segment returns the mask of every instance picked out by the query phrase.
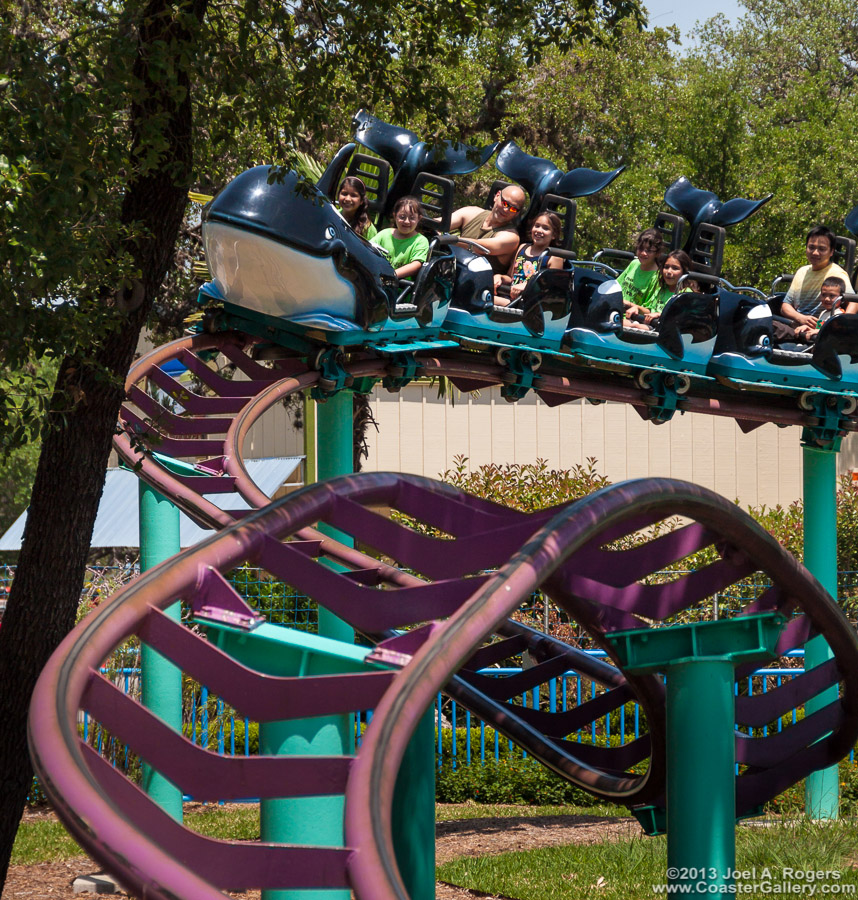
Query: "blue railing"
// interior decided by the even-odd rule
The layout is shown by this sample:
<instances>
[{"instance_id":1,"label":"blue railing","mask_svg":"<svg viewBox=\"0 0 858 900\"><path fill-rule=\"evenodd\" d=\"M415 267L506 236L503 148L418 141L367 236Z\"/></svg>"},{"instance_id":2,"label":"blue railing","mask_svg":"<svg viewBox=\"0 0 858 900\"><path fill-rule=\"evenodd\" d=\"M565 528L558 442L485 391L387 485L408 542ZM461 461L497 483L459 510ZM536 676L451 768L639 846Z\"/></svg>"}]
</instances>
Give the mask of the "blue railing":
<instances>
[{"instance_id":1,"label":"blue railing","mask_svg":"<svg viewBox=\"0 0 858 900\"><path fill-rule=\"evenodd\" d=\"M453 769L521 753L522 758L527 758L527 752L514 750L514 743L454 700L438 693L434 713L437 737L436 760L439 767L447 764ZM212 695L203 685L186 692L183 719L184 734L195 744L223 754L252 755L258 748L258 726L246 718L236 717L220 698ZM521 705L535 708L541 706L552 712L564 711L596 696L600 690L591 679L571 669L545 685L529 690L518 698ZM639 738L641 731L640 707L631 701L576 734L578 742L610 741L612 737L621 745ZM102 730L84 714L82 724L84 738L124 769L131 763L124 745L113 745L113 737L106 746ZM770 668L758 670L746 679L748 695L767 692L772 678L779 687L785 680L803 674L804 668ZM140 668L126 666L119 669L101 670L128 694L139 695ZM482 669L479 674L495 677L508 677L522 672L518 667ZM371 719L371 711L356 715L356 739L359 745L363 731ZM604 651L587 651L592 655L605 658ZM801 658L803 651L793 651L787 656ZM797 722L797 710L792 711L792 720ZM784 720L779 718L777 728L782 729Z\"/></svg>"}]
</instances>

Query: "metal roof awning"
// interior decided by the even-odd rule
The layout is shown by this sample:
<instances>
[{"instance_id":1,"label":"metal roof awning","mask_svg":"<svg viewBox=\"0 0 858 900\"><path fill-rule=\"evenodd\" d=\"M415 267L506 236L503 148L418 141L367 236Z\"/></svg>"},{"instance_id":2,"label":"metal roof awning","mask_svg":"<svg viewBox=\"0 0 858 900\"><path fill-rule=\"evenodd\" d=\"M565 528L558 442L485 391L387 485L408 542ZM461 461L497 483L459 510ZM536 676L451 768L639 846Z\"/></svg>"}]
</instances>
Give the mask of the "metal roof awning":
<instances>
[{"instance_id":1,"label":"metal roof awning","mask_svg":"<svg viewBox=\"0 0 858 900\"><path fill-rule=\"evenodd\" d=\"M107 471L104 489L100 502L91 543L91 548L139 547L138 500L138 477L131 471L121 468L112 468ZM249 475L261 490L271 498L303 462L303 456L262 459L249 459L244 461ZM214 534L212 530L200 528L184 514L180 512L180 543L182 548L191 546ZM25 510L0 538L0 551L20 551L27 514ZM220 508L226 510L249 509L248 503L238 494L215 493L204 497Z\"/></svg>"}]
</instances>

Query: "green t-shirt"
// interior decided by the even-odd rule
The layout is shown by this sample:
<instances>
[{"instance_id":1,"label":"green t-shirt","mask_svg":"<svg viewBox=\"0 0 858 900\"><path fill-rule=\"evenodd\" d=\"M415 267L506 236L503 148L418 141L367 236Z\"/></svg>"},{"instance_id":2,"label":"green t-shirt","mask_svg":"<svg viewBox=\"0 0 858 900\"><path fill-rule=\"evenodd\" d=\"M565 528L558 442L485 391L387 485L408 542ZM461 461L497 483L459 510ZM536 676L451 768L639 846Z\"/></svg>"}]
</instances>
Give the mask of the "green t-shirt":
<instances>
[{"instance_id":1,"label":"green t-shirt","mask_svg":"<svg viewBox=\"0 0 858 900\"><path fill-rule=\"evenodd\" d=\"M360 236L364 238L365 240L370 241L377 235L377 230L375 226L372 222L369 222L364 232Z\"/></svg>"},{"instance_id":2,"label":"green t-shirt","mask_svg":"<svg viewBox=\"0 0 858 900\"><path fill-rule=\"evenodd\" d=\"M642 271L639 260L635 258L619 276L618 282L622 290L624 301L654 310L660 288L657 268L651 271Z\"/></svg>"},{"instance_id":3,"label":"green t-shirt","mask_svg":"<svg viewBox=\"0 0 858 900\"><path fill-rule=\"evenodd\" d=\"M388 252L391 266L395 269L415 261L425 262L427 258L429 247L428 239L424 236L417 233L405 239L397 239L393 237L394 229L390 228L381 231L370 241Z\"/></svg>"},{"instance_id":4,"label":"green t-shirt","mask_svg":"<svg viewBox=\"0 0 858 900\"><path fill-rule=\"evenodd\" d=\"M653 305L649 308L653 311L660 314L667 303L674 295L693 291L693 289L686 284L681 287L679 291L675 291L668 287L659 287L658 291L653 300Z\"/></svg>"}]
</instances>

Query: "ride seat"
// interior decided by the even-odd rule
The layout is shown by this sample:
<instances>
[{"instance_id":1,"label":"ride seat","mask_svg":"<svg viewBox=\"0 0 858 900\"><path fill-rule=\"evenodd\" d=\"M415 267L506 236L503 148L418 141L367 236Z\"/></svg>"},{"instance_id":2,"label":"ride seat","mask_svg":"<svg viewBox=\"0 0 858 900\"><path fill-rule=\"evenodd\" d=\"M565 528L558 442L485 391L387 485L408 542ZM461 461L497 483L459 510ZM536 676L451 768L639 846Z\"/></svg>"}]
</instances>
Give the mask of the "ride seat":
<instances>
[{"instance_id":1,"label":"ride seat","mask_svg":"<svg viewBox=\"0 0 858 900\"><path fill-rule=\"evenodd\" d=\"M560 248L571 252L574 241L577 211L577 204L575 200L555 194L548 193L544 197L538 214L548 211L555 213L560 219L562 228Z\"/></svg>"},{"instance_id":2,"label":"ride seat","mask_svg":"<svg viewBox=\"0 0 858 900\"><path fill-rule=\"evenodd\" d=\"M690 238L686 249L690 256L694 265L694 271L705 275L720 276L723 264L723 258L726 235L725 227L704 223L699 224L695 229Z\"/></svg>"},{"instance_id":3,"label":"ride seat","mask_svg":"<svg viewBox=\"0 0 858 900\"><path fill-rule=\"evenodd\" d=\"M352 155L345 175L359 177L366 185L368 211L377 216L383 212L387 201L391 171L390 163L379 157L357 152Z\"/></svg>"},{"instance_id":4,"label":"ride seat","mask_svg":"<svg viewBox=\"0 0 858 900\"><path fill-rule=\"evenodd\" d=\"M673 213L659 212L655 221L654 226L661 234L668 252L674 251L681 248L685 221L682 216Z\"/></svg>"},{"instance_id":5,"label":"ride seat","mask_svg":"<svg viewBox=\"0 0 858 900\"><path fill-rule=\"evenodd\" d=\"M409 193L419 199L422 207L429 213L421 217L418 227L432 234L449 232L453 210L455 186L452 180L426 172L421 172L416 176ZM440 223L432 220L437 218L441 219Z\"/></svg>"},{"instance_id":6,"label":"ride seat","mask_svg":"<svg viewBox=\"0 0 858 900\"><path fill-rule=\"evenodd\" d=\"M546 322L556 321L569 315L571 300L570 282L572 273L562 270L544 269L529 279L515 307L501 307L493 306L489 313L489 318L494 321L502 321L506 317L521 318L528 331L539 338L545 334Z\"/></svg>"},{"instance_id":7,"label":"ride seat","mask_svg":"<svg viewBox=\"0 0 858 900\"><path fill-rule=\"evenodd\" d=\"M451 255L433 257L423 264L414 282L401 281L400 285L404 287L392 305L390 316L394 319L416 317L420 325L428 325L432 323L435 310L438 306L448 303L452 295L453 283L455 271L455 258Z\"/></svg>"},{"instance_id":8,"label":"ride seat","mask_svg":"<svg viewBox=\"0 0 858 900\"><path fill-rule=\"evenodd\" d=\"M835 242L835 250L831 259L848 273L852 273L855 266L856 242L854 239L841 236L837 236Z\"/></svg>"}]
</instances>

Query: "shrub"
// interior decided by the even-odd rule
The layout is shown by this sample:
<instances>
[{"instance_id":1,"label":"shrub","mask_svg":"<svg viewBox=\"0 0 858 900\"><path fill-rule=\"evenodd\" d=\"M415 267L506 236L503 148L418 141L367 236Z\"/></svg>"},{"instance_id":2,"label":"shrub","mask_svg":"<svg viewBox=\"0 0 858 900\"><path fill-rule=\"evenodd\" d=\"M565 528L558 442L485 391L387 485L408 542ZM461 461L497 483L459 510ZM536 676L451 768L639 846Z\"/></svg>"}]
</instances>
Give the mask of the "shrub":
<instances>
[{"instance_id":1,"label":"shrub","mask_svg":"<svg viewBox=\"0 0 858 900\"><path fill-rule=\"evenodd\" d=\"M588 458L583 465L577 465L570 469L549 469L546 461L540 458L534 463L485 464L471 472L467 471L468 458L458 454L454 459L454 467L440 474L441 479L470 494L526 512L537 511L569 501L579 499L610 484L609 479L598 473L596 458Z\"/></svg>"},{"instance_id":2,"label":"shrub","mask_svg":"<svg viewBox=\"0 0 858 900\"><path fill-rule=\"evenodd\" d=\"M592 805L593 799L588 793L576 787L535 761L510 758L497 761L493 759L482 765L459 766L454 772L450 763L445 763L438 772L436 778L436 801L458 803L469 801L484 803L513 803L546 805L563 804Z\"/></svg>"}]
</instances>

